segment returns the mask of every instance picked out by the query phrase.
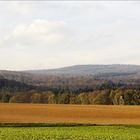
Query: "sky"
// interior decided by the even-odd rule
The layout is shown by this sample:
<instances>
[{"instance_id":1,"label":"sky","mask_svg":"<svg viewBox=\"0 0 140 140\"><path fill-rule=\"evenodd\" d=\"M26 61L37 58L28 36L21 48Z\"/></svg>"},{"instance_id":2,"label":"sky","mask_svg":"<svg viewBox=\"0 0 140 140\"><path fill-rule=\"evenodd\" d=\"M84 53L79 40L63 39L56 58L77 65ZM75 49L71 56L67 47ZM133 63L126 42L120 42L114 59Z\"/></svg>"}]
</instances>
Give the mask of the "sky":
<instances>
[{"instance_id":1,"label":"sky","mask_svg":"<svg viewBox=\"0 0 140 140\"><path fill-rule=\"evenodd\" d=\"M0 1L0 70L21 70L46 69L62 67L81 64L133 64L140 65L140 1L95 1L32 1Z\"/></svg>"}]
</instances>

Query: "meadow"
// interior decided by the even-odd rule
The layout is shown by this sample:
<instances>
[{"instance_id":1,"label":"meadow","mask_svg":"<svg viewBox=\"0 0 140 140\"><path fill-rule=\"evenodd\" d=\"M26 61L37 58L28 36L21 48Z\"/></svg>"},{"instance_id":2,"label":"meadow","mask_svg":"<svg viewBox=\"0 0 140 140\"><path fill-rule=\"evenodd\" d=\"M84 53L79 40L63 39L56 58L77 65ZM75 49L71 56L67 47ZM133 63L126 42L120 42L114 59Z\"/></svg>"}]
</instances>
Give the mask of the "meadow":
<instances>
[{"instance_id":1,"label":"meadow","mask_svg":"<svg viewBox=\"0 0 140 140\"><path fill-rule=\"evenodd\" d=\"M0 140L139 140L140 138L140 126L72 126L69 127L65 126L60 126L62 127L57 126L57 127L14 127L0 127Z\"/></svg>"}]
</instances>

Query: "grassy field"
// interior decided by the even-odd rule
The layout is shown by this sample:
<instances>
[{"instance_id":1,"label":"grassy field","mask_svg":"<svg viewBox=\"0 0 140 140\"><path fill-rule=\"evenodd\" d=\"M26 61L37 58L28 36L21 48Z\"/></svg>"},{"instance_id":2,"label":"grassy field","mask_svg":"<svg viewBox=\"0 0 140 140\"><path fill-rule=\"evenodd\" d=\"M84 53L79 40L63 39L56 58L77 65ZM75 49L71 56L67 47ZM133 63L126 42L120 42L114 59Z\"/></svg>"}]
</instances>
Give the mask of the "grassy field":
<instances>
[{"instance_id":1,"label":"grassy field","mask_svg":"<svg viewBox=\"0 0 140 140\"><path fill-rule=\"evenodd\" d=\"M93 124L140 124L140 106L108 106L102 105L104 106L98 105L59 105L31 104L0 104L0 123L68 123L72 123Z\"/></svg>"},{"instance_id":2,"label":"grassy field","mask_svg":"<svg viewBox=\"0 0 140 140\"><path fill-rule=\"evenodd\" d=\"M0 127L0 140L139 140L140 138L140 126L81 126L65 127L61 127L57 126L59 127L30 127L32 128L26 127Z\"/></svg>"}]
</instances>

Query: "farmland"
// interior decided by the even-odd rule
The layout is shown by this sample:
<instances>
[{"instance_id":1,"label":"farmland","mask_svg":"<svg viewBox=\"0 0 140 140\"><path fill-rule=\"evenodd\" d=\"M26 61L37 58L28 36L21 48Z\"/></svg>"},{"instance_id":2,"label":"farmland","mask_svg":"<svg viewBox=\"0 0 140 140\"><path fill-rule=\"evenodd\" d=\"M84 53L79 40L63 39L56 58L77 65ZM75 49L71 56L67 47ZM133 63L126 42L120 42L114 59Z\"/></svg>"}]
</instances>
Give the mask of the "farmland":
<instances>
[{"instance_id":1,"label":"farmland","mask_svg":"<svg viewBox=\"0 0 140 140\"><path fill-rule=\"evenodd\" d=\"M57 105L51 104L53 105L37 104L0 104L0 140L41 140L100 140L139 140L140 125L135 125L140 123L140 106L119 106L83 105Z\"/></svg>"},{"instance_id":2,"label":"farmland","mask_svg":"<svg viewBox=\"0 0 140 140\"><path fill-rule=\"evenodd\" d=\"M26 127L18 127L12 128L14 127L7 128L9 127L0 128L0 140L43 140L139 140L139 138L140 126L75 126L73 127L30 127L32 128Z\"/></svg>"},{"instance_id":3,"label":"farmland","mask_svg":"<svg viewBox=\"0 0 140 140\"><path fill-rule=\"evenodd\" d=\"M53 105L37 104L0 104L0 123L71 123L92 124L140 124L140 106L120 106L90 105L57 105L51 104Z\"/></svg>"}]
</instances>

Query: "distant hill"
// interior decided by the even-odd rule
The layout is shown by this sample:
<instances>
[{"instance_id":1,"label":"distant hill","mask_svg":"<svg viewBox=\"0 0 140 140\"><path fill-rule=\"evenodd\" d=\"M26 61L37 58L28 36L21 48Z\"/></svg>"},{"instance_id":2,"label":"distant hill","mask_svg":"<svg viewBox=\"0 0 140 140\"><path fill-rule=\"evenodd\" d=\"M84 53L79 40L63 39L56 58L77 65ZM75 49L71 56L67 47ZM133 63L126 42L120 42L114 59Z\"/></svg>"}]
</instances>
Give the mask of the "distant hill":
<instances>
[{"instance_id":1,"label":"distant hill","mask_svg":"<svg viewBox=\"0 0 140 140\"><path fill-rule=\"evenodd\" d=\"M56 69L42 70L15 71L0 71L0 102L21 103L61 103L68 104L66 103L91 104L111 104L109 105L115 104L140 105L140 66L134 65L78 65Z\"/></svg>"},{"instance_id":2,"label":"distant hill","mask_svg":"<svg viewBox=\"0 0 140 140\"><path fill-rule=\"evenodd\" d=\"M69 90L73 92L78 92L86 90L92 90L96 89L100 87L119 87L136 88L140 87L140 66L136 65L78 65L74 66L71 66L62 68L45 70L38 70L18 71L0 71L0 79L4 78L5 79L12 80L36 87L42 90L52 90L57 92L62 91ZM107 82L107 84L103 84Z\"/></svg>"},{"instance_id":3,"label":"distant hill","mask_svg":"<svg viewBox=\"0 0 140 140\"><path fill-rule=\"evenodd\" d=\"M138 65L121 65L115 64L117 65L80 65L72 66L61 68L45 70L30 70L25 72L35 74L52 75L92 75L103 74L116 73L121 74L121 73L125 74L123 73L133 74L135 73L140 74L140 66Z\"/></svg>"}]
</instances>

